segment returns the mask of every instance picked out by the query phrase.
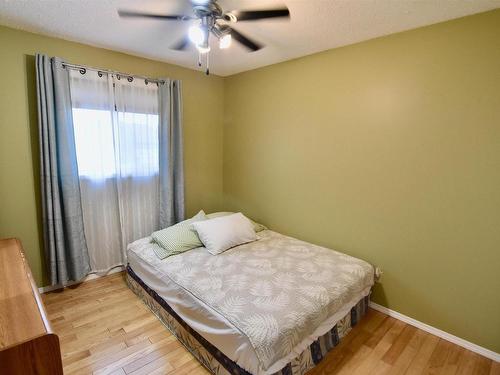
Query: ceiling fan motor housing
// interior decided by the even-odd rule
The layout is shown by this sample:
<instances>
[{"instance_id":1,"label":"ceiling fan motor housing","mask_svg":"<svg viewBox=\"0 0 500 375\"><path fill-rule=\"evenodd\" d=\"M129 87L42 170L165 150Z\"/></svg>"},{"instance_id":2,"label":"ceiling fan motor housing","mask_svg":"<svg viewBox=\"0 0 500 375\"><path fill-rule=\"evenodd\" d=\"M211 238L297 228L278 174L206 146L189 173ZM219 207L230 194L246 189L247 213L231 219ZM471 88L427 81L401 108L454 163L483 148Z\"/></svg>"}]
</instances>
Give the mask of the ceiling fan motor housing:
<instances>
[{"instance_id":1,"label":"ceiling fan motor housing","mask_svg":"<svg viewBox=\"0 0 500 375\"><path fill-rule=\"evenodd\" d=\"M220 18L222 18L222 13L223 15L222 8L215 2L209 2L209 3L202 5L197 5L193 6L193 11L195 15L199 18L201 18L209 16L215 19Z\"/></svg>"}]
</instances>

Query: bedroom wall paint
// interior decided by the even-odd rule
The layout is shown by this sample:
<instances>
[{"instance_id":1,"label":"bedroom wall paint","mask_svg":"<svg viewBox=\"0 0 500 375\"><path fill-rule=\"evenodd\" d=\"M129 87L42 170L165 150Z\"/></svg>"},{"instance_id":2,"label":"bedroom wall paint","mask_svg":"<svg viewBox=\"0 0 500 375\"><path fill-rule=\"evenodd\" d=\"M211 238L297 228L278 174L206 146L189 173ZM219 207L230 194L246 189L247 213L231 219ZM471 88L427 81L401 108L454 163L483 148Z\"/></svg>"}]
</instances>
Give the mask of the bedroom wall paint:
<instances>
[{"instance_id":1,"label":"bedroom wall paint","mask_svg":"<svg viewBox=\"0 0 500 375\"><path fill-rule=\"evenodd\" d=\"M385 273L372 295L375 302L497 352L500 346L500 134L500 9L490 12L364 42L225 78L224 170L224 200L226 209L239 210L278 231L362 258L381 267Z\"/></svg>"},{"instance_id":2,"label":"bedroom wall paint","mask_svg":"<svg viewBox=\"0 0 500 375\"><path fill-rule=\"evenodd\" d=\"M3 27L0 27L0 44L1 48L0 69L1 82L0 93L0 237L17 237L21 239L30 265L38 286L45 285L44 279L40 214L39 159L34 54L38 52L53 56L60 56L70 62L155 77L168 77L182 80L184 92L185 177L186 185L186 204L187 214L192 214L201 208L211 212L219 208L222 196L222 126L224 90L223 78L215 76L206 77L203 73L171 65L98 48Z\"/></svg>"}]
</instances>

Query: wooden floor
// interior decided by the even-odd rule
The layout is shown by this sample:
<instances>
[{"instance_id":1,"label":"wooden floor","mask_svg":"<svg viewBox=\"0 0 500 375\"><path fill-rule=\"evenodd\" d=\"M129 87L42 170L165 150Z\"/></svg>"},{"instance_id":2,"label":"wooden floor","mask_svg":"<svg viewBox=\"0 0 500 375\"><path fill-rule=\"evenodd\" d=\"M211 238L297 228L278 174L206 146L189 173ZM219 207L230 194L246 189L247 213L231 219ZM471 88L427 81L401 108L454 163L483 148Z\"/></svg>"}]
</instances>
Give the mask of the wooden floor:
<instances>
[{"instance_id":1,"label":"wooden floor","mask_svg":"<svg viewBox=\"0 0 500 375\"><path fill-rule=\"evenodd\" d=\"M124 274L118 273L57 292L44 294L43 298L54 329L59 334L65 374L195 374L209 374L125 285ZM500 364L485 358L371 309L366 317L328 355L309 375L322 374L455 374L459 375L468 374L500 375Z\"/></svg>"}]
</instances>

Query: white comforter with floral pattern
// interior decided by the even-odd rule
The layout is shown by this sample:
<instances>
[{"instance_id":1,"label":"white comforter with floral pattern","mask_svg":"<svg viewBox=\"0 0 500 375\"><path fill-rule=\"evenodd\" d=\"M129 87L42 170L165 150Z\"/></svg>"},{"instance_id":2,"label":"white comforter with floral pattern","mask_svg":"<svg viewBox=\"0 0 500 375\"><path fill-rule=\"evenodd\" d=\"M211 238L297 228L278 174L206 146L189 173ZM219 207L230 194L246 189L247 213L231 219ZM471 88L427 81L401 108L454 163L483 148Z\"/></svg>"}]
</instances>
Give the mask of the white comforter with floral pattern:
<instances>
[{"instance_id":1,"label":"white comforter with floral pattern","mask_svg":"<svg viewBox=\"0 0 500 375\"><path fill-rule=\"evenodd\" d=\"M312 334L326 318L332 315L357 295L374 284L373 267L365 261L328 249L314 245L270 231L259 232L261 238L257 241L236 247L216 256L201 248L165 259L162 266L172 280L223 316L247 337L253 347L262 369L266 369L279 359L284 357L307 336Z\"/></svg>"}]
</instances>

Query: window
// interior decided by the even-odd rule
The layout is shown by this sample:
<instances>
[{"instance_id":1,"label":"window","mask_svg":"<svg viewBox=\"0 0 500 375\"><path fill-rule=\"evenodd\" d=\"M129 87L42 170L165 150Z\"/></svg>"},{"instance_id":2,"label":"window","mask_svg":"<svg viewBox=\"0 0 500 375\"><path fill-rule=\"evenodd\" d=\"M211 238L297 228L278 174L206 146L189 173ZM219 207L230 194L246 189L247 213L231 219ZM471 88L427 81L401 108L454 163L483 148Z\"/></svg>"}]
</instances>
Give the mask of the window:
<instances>
[{"instance_id":1,"label":"window","mask_svg":"<svg viewBox=\"0 0 500 375\"><path fill-rule=\"evenodd\" d=\"M158 115L141 113L119 112L98 109L72 108L78 168L80 176L96 180L114 177L118 174L123 177L133 176L142 177L157 175L159 170Z\"/></svg>"}]
</instances>

